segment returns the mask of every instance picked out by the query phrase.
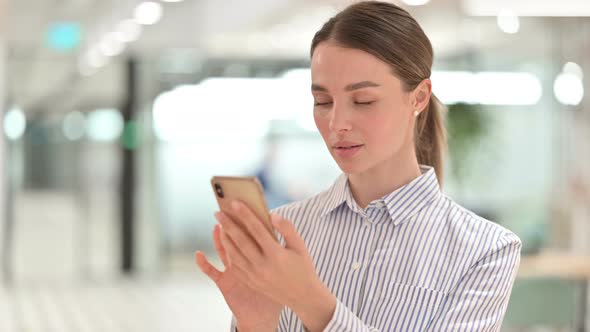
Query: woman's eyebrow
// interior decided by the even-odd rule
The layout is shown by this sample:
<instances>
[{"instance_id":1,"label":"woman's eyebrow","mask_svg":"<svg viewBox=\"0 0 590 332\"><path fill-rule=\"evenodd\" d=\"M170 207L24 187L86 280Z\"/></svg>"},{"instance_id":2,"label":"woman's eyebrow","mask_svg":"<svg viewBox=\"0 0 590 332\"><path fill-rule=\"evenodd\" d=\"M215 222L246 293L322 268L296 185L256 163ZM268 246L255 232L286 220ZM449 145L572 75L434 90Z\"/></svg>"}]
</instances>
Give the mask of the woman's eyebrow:
<instances>
[{"instance_id":1,"label":"woman's eyebrow","mask_svg":"<svg viewBox=\"0 0 590 332\"><path fill-rule=\"evenodd\" d=\"M370 81L363 81L361 82L355 83L347 85L345 88L346 91L350 91L368 87L379 87L380 85L374 82Z\"/></svg>"},{"instance_id":2,"label":"woman's eyebrow","mask_svg":"<svg viewBox=\"0 0 590 332\"><path fill-rule=\"evenodd\" d=\"M326 88L316 84L312 84L311 86L311 90L314 91L328 92Z\"/></svg>"},{"instance_id":3,"label":"woman's eyebrow","mask_svg":"<svg viewBox=\"0 0 590 332\"><path fill-rule=\"evenodd\" d=\"M380 85L374 82L370 81L361 81L361 82L349 84L345 88L346 91L351 91L363 88L370 87L379 87ZM320 85L315 84L311 84L311 89L312 91L316 91L327 92L328 90L324 87Z\"/></svg>"}]
</instances>

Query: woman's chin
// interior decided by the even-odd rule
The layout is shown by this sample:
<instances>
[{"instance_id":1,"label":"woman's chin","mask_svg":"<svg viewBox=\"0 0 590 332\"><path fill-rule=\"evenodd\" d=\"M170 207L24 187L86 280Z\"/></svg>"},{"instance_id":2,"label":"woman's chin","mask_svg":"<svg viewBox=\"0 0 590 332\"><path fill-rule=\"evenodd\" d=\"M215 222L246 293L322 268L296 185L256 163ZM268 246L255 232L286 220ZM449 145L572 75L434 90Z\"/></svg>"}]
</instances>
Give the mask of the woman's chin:
<instances>
[{"instance_id":1,"label":"woman's chin","mask_svg":"<svg viewBox=\"0 0 590 332\"><path fill-rule=\"evenodd\" d=\"M356 162L346 161L346 162L336 160L337 163L342 172L348 175L362 172L365 168L360 163Z\"/></svg>"}]
</instances>

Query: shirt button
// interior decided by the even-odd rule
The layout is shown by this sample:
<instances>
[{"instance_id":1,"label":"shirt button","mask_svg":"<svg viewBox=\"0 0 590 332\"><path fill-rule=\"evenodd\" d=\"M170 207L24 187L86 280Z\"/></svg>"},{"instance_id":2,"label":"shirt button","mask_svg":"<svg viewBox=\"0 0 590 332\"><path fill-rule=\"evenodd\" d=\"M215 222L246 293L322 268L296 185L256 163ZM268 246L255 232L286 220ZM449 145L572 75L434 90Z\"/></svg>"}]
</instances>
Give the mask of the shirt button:
<instances>
[{"instance_id":1,"label":"shirt button","mask_svg":"<svg viewBox=\"0 0 590 332\"><path fill-rule=\"evenodd\" d=\"M354 270L358 270L359 269L361 265L360 262L354 262L352 265L352 269Z\"/></svg>"},{"instance_id":2,"label":"shirt button","mask_svg":"<svg viewBox=\"0 0 590 332\"><path fill-rule=\"evenodd\" d=\"M383 202L379 201L375 203L375 205L377 209L381 209L386 205Z\"/></svg>"}]
</instances>

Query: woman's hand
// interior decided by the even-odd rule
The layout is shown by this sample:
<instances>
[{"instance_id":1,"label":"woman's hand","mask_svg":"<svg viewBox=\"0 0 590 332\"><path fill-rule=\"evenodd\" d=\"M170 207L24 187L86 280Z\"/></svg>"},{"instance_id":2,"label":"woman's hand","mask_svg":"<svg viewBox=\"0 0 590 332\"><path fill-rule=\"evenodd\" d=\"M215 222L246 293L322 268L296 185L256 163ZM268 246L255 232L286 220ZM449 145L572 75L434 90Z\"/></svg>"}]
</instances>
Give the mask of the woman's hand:
<instances>
[{"instance_id":1,"label":"woman's hand","mask_svg":"<svg viewBox=\"0 0 590 332\"><path fill-rule=\"evenodd\" d=\"M304 242L290 222L277 215L271 215L273 225L285 239L286 246L282 247L267 230L251 210L241 202L232 202L233 215L239 222L234 221L228 215L220 212L215 215L222 226L224 235L221 239L231 265L237 267L236 276L254 290L264 294L277 303L290 307L299 317L307 328L313 331L321 331L331 319L336 306L336 298L323 283L317 274L312 259L308 253Z\"/></svg>"},{"instance_id":2,"label":"woman's hand","mask_svg":"<svg viewBox=\"0 0 590 332\"><path fill-rule=\"evenodd\" d=\"M236 276L237 266L230 266L225 248L222 242L227 242L227 239L223 240L224 236L219 225L215 225L213 236L215 248L225 268L223 273L210 264L210 263L202 252L196 252L196 261L202 272L206 274L211 280L213 280L223 295L228 305L236 318L239 332L256 331L275 331L278 324L279 319L283 306L274 301L265 295L247 286L244 282L239 280Z\"/></svg>"}]
</instances>

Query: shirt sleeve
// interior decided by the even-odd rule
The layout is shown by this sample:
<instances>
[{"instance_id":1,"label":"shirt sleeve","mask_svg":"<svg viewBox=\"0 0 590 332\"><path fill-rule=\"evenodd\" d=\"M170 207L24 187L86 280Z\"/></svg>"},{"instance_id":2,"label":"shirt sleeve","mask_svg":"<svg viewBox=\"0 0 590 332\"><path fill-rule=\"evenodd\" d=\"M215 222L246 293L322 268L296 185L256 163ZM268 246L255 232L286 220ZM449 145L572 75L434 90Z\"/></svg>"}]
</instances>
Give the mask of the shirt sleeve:
<instances>
[{"instance_id":1,"label":"shirt sleeve","mask_svg":"<svg viewBox=\"0 0 590 332\"><path fill-rule=\"evenodd\" d=\"M238 332L237 327L237 321L234 315L232 315L231 321L230 332Z\"/></svg>"},{"instance_id":2,"label":"shirt sleeve","mask_svg":"<svg viewBox=\"0 0 590 332\"><path fill-rule=\"evenodd\" d=\"M462 277L458 283L448 295L425 331L454 331L458 330L481 331L499 331L507 306L510 294L520 260L521 240L515 235L510 233L503 236L487 255L481 259ZM338 301L333 317L324 330L324 332L379 332L380 330L374 327L368 326L342 303Z\"/></svg>"},{"instance_id":3,"label":"shirt sleeve","mask_svg":"<svg viewBox=\"0 0 590 332\"><path fill-rule=\"evenodd\" d=\"M498 242L488 255L479 260L461 279L445 299L438 312L427 328L427 331L454 331L458 330L481 331L500 331L501 324L507 307L512 287L518 268L520 260L521 241L517 236L511 233L506 233Z\"/></svg>"}]
</instances>

